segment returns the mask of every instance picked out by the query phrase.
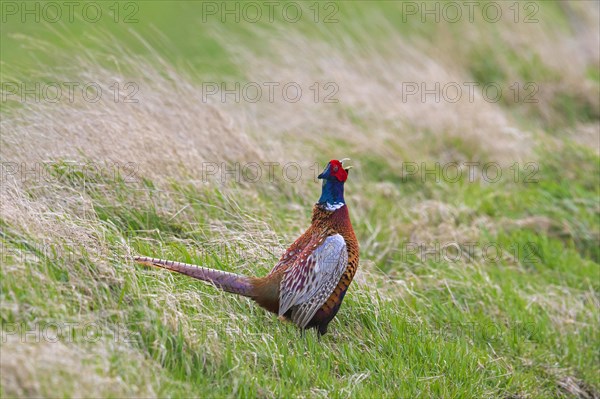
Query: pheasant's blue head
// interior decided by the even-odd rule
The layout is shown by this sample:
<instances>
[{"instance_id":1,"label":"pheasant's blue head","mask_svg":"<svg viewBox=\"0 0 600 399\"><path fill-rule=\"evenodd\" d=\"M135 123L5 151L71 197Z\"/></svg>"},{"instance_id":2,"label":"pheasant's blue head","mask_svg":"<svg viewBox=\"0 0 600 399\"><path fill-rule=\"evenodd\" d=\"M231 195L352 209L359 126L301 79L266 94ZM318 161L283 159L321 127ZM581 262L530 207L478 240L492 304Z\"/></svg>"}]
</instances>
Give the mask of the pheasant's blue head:
<instances>
[{"instance_id":1,"label":"pheasant's blue head","mask_svg":"<svg viewBox=\"0 0 600 399\"><path fill-rule=\"evenodd\" d=\"M350 167L344 168L342 164L344 160L340 161L336 160L331 160L328 164L325 169L318 177L318 178L323 180L322 193L318 203L328 210L334 210L340 208L345 204L344 199L344 183L347 179Z\"/></svg>"}]
</instances>

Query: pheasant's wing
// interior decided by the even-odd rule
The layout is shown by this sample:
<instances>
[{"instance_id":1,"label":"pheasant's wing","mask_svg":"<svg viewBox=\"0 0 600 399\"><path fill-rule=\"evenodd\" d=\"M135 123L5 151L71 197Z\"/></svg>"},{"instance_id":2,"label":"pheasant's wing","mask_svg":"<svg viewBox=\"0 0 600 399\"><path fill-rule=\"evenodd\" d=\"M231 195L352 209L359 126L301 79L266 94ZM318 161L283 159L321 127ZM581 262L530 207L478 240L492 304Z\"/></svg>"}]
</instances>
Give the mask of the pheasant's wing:
<instances>
[{"instance_id":1,"label":"pheasant's wing","mask_svg":"<svg viewBox=\"0 0 600 399\"><path fill-rule=\"evenodd\" d=\"M279 316L283 315L292 308L292 319L299 327L304 328L333 292L346 268L348 263L348 255L345 241L341 235L336 234L324 238L320 237L316 240L311 240L310 244L302 253L292 267L285 271L280 287L280 295Z\"/></svg>"},{"instance_id":2,"label":"pheasant's wing","mask_svg":"<svg viewBox=\"0 0 600 399\"><path fill-rule=\"evenodd\" d=\"M316 241L320 240L317 245L321 244L325 237L326 236L319 236L313 235L308 232L306 232L297 238L294 242L285 252L281 257L278 262L269 273L270 275L286 269L295 263L297 258L299 257L303 250L312 245L314 246L317 242Z\"/></svg>"},{"instance_id":3,"label":"pheasant's wing","mask_svg":"<svg viewBox=\"0 0 600 399\"><path fill-rule=\"evenodd\" d=\"M301 236L298 240L291 245L281 257L277 264L272 269L269 274L273 274L280 270L280 269L285 267L293 263L301 252L298 248L297 242L304 236Z\"/></svg>"}]
</instances>

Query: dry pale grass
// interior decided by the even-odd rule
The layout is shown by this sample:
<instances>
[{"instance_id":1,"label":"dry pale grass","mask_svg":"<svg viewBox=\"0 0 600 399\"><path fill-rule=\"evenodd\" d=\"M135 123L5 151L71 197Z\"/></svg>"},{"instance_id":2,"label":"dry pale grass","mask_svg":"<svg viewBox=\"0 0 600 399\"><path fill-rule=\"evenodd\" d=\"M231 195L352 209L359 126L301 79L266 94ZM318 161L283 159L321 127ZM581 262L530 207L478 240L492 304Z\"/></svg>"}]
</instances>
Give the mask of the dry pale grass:
<instances>
[{"instance_id":1,"label":"dry pale grass","mask_svg":"<svg viewBox=\"0 0 600 399\"><path fill-rule=\"evenodd\" d=\"M244 105L246 119L249 112L256 126L252 129L285 142L307 142L332 153L335 147L356 149L388 161L391 167L399 169L402 162L427 160L443 162L492 159L506 164L522 159L532 159L532 135L518 127L498 105L486 101L476 91L472 102L466 94L455 103L441 100L437 103L432 95L423 100L420 94L403 97L406 84L423 84L431 90L438 82L441 86L455 81L464 89L463 83L471 81L465 72L425 53L398 34L392 33L384 39L386 51L349 42L339 47L331 43L318 43L300 34L286 32L284 41L271 34L259 35L259 40L266 43L272 54L268 57L256 57L255 53L242 47L237 49L246 67L248 82L296 82L303 88L304 96L297 103L288 103L283 100ZM318 81L323 95L325 83L334 82L340 90L333 97L339 100L339 105L314 101L313 92L308 89ZM469 154L462 154L460 149L452 148L451 139L460 139L470 149ZM359 27L357 35L368 34ZM281 61L273 64L272 59Z\"/></svg>"},{"instance_id":2,"label":"dry pale grass","mask_svg":"<svg viewBox=\"0 0 600 399\"><path fill-rule=\"evenodd\" d=\"M154 387L160 383L152 371L156 372L155 366L149 362L140 354L132 349L114 342L101 340L91 344L82 344L58 342L23 342L17 337L11 335L3 339L1 369L3 390L11 397L71 397L75 398L94 397L158 397ZM111 363L111 356L120 356L127 363L135 364L137 375L115 372ZM139 384L144 379L147 384Z\"/></svg>"},{"instance_id":3,"label":"dry pale grass","mask_svg":"<svg viewBox=\"0 0 600 399\"><path fill-rule=\"evenodd\" d=\"M560 286L549 286L544 293L532 293L522 296L527 299L528 307L537 306L545 311L553 324L555 329L562 331L573 328L573 326L586 327L591 327L591 325L581 320L594 320L597 316L600 305L599 300L593 291L576 291Z\"/></svg>"},{"instance_id":4,"label":"dry pale grass","mask_svg":"<svg viewBox=\"0 0 600 399\"><path fill-rule=\"evenodd\" d=\"M136 176L147 177L158 181L185 176L202 179L202 162L242 162L264 158L258 145L247 136L243 129L234 125L233 120L216 107L202 103L199 88L170 67L156 68L141 60L131 59L125 62L134 69L126 76L98 67L95 59L81 58L76 64L79 69L72 75L58 77L56 81L97 82L104 94L97 103L88 102L78 95L73 103L66 102L55 105L44 102L28 104L2 121L2 139L3 161L24 162L32 169L35 163L60 159L83 162L97 162L109 168L114 163L121 165L133 162ZM114 81L123 87L129 82L135 83L140 91L133 97L139 102L133 103L114 102L113 90L109 87Z\"/></svg>"},{"instance_id":5,"label":"dry pale grass","mask_svg":"<svg viewBox=\"0 0 600 399\"><path fill-rule=\"evenodd\" d=\"M597 85L584 77L600 64L599 46L598 5L590 2L560 4L570 18L570 26L555 28L551 13L542 8L537 23L514 23L511 18L503 18L497 23L464 23L460 25L460 40L451 40L456 37L455 26L439 24L431 41L417 40L398 33L382 15L375 15L365 24L352 24L353 38L368 38L381 32L376 45L348 39L346 27L318 26L328 41L318 42L304 34L302 26L288 27L274 35L271 29L262 31L253 26L249 34L264 45L260 51L247 46L233 46L227 41L228 31L222 27L217 35L225 47L230 48L249 82L298 83L304 92L299 102L289 103L276 95L274 103L267 101L265 96L257 103L242 103L235 115L259 135L295 145L308 142L325 150L348 143L351 147L388 160L391 167L398 167L400 162L419 160L447 162L468 160L500 162L505 165L517 161L536 161L534 150L542 132L530 132L523 128L501 104L484 100L480 89L475 90L473 100L468 97L465 83L474 81L471 75L472 48L482 48L506 75L506 82L500 82L504 99L511 97L510 81L525 84L523 74L524 64L532 68L532 79L539 89L533 105L546 120L553 121L552 97L559 93L574 93L597 110L600 106ZM434 96L402 96L407 84L416 83L430 89L454 82L463 88L463 94L457 102L436 101ZM317 81L321 86L321 97L330 92L322 87L327 82L334 82L340 90L332 97L339 100L339 104L324 103L322 97L315 103L310 87ZM597 150L598 125L594 123L590 138L580 140ZM502 3L504 16L511 15L510 3ZM538 58L552 76L532 63ZM464 148L453 148L454 139L462 142ZM571 135L579 141L581 128ZM514 59L503 54L512 51ZM573 28L574 35L563 34ZM454 97L451 90L446 97Z\"/></svg>"}]
</instances>

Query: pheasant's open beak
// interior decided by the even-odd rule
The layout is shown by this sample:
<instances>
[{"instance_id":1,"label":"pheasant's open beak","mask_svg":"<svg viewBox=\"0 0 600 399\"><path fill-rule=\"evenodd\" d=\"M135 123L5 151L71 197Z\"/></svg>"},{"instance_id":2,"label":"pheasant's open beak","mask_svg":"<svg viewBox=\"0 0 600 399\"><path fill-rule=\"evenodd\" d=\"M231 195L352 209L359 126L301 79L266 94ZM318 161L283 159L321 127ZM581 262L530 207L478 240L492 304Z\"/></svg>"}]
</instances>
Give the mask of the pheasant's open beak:
<instances>
[{"instance_id":1,"label":"pheasant's open beak","mask_svg":"<svg viewBox=\"0 0 600 399\"><path fill-rule=\"evenodd\" d=\"M352 167L353 169L353 166L347 166L347 167L343 165L345 161L350 161L350 159L349 158L345 158L341 160L340 161L341 164L342 162L342 166L346 172L347 174Z\"/></svg>"}]
</instances>

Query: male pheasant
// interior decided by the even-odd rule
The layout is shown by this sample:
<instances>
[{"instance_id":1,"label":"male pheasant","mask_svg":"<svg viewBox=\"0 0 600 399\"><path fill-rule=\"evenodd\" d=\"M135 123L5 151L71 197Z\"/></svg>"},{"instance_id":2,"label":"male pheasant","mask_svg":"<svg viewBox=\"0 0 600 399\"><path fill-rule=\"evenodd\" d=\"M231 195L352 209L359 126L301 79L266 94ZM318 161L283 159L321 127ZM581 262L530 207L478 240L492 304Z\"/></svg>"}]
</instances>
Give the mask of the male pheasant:
<instances>
[{"instance_id":1,"label":"male pheasant","mask_svg":"<svg viewBox=\"0 0 600 399\"><path fill-rule=\"evenodd\" d=\"M249 277L183 263L140 256L133 257L135 261L142 264L160 267L211 283L225 291L245 296L251 298L265 309L293 322L301 329L316 328L319 335L325 334L329 323L334 318L340 307L347 289L353 278L359 264L359 245L354 233L344 199L344 184L347 179L350 167L345 169L339 160L331 160L318 178L323 180L321 197L314 206L311 226L290 246L267 276L263 277Z\"/></svg>"}]
</instances>

